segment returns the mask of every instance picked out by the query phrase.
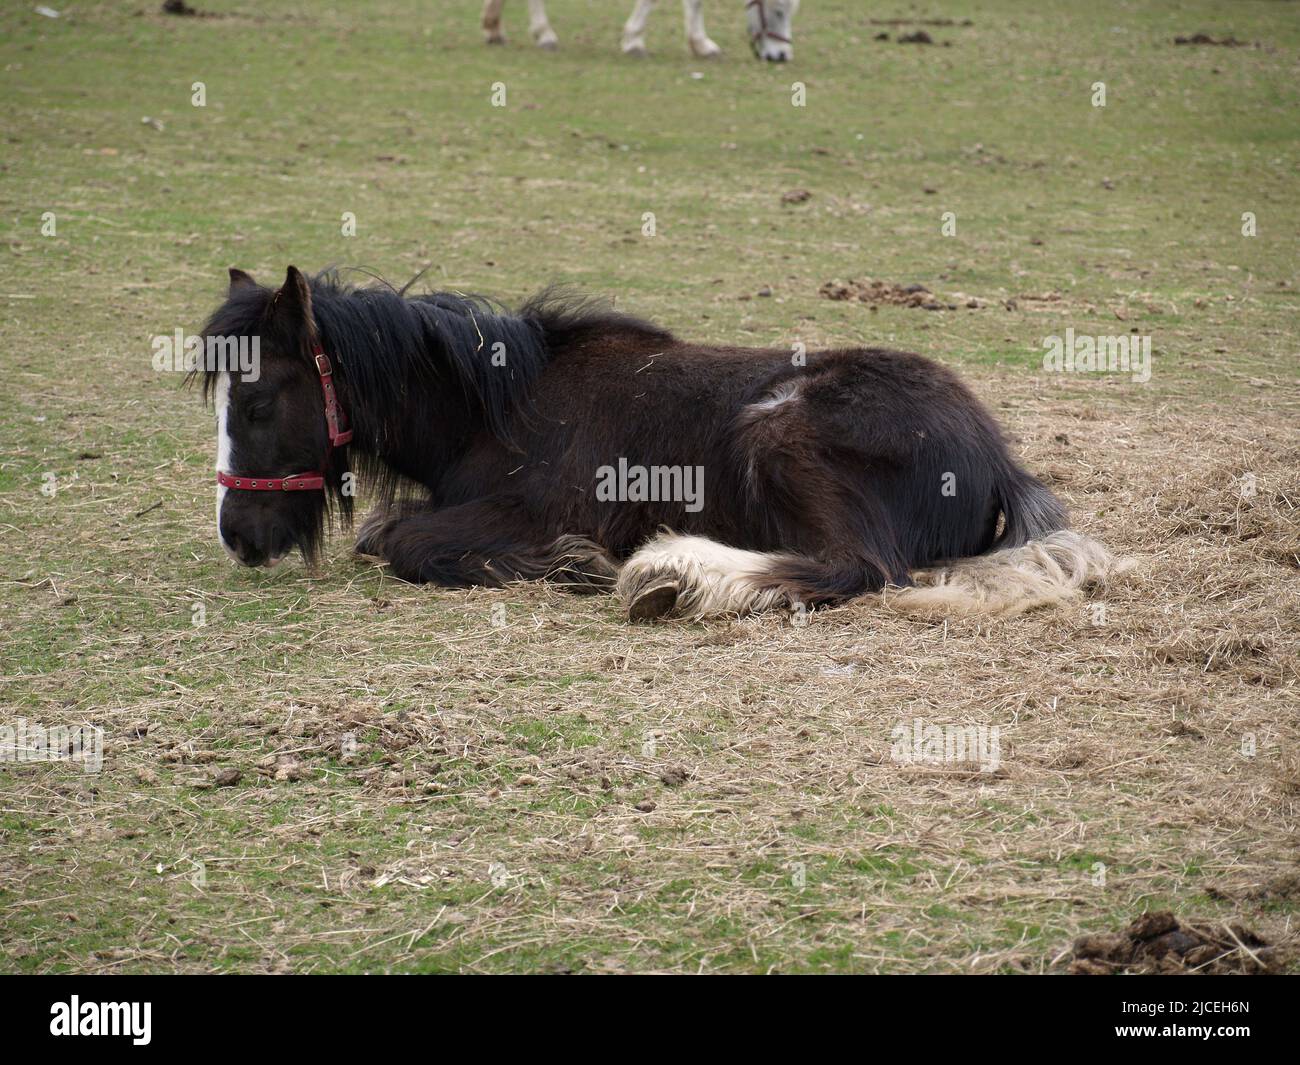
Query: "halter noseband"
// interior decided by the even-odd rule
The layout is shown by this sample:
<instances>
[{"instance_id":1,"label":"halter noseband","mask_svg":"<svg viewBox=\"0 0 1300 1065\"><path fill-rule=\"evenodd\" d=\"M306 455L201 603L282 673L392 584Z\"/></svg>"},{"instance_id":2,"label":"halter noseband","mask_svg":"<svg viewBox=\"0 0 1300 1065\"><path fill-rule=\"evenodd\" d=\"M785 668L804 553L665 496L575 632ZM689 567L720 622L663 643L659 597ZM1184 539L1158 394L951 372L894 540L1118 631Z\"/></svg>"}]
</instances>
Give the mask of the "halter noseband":
<instances>
[{"instance_id":1,"label":"halter noseband","mask_svg":"<svg viewBox=\"0 0 1300 1065\"><path fill-rule=\"evenodd\" d=\"M756 52L759 45L764 38L768 38L787 44L792 44L792 39L768 29L765 8L764 0L747 0L746 9L757 7L759 19L759 29L751 35L751 46Z\"/></svg>"},{"instance_id":2,"label":"halter noseband","mask_svg":"<svg viewBox=\"0 0 1300 1065\"><path fill-rule=\"evenodd\" d=\"M329 437L325 455L318 470L276 478L238 476L218 470L216 480L219 485L233 489L264 491L304 491L325 490L325 475L333 449L347 444L352 438L352 430L343 427L346 421L333 383L331 362L318 342L313 342L312 352L324 399L324 414Z\"/></svg>"}]
</instances>

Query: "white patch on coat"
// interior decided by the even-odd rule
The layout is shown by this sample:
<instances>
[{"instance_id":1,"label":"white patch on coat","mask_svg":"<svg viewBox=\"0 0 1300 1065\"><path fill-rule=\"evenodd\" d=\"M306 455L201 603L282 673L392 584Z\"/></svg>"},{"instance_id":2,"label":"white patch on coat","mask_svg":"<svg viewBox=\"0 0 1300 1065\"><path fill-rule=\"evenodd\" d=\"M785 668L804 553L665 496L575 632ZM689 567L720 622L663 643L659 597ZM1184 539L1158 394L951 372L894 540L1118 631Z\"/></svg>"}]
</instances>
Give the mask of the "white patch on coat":
<instances>
[{"instance_id":1,"label":"white patch on coat","mask_svg":"<svg viewBox=\"0 0 1300 1065\"><path fill-rule=\"evenodd\" d=\"M759 432L766 419L790 410L791 406L801 398L803 379L792 379L779 384L763 397L740 408L735 423L741 432L757 428ZM767 447L758 442L759 437L744 448L748 456L746 464L746 478L751 487L757 487L758 477L755 464L758 453Z\"/></svg>"},{"instance_id":2,"label":"white patch on coat","mask_svg":"<svg viewBox=\"0 0 1300 1065\"><path fill-rule=\"evenodd\" d=\"M743 413L755 415L769 413L798 398L801 388L802 381L797 379L781 383L768 395L762 399L748 405L743 409Z\"/></svg>"}]
</instances>

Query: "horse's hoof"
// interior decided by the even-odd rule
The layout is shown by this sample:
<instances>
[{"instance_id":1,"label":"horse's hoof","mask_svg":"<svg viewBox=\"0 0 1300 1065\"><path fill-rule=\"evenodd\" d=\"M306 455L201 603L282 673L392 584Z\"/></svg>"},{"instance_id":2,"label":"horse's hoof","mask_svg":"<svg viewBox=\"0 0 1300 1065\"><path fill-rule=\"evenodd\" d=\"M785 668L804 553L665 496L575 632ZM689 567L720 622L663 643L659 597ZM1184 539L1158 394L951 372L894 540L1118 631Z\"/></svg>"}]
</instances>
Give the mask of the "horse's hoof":
<instances>
[{"instance_id":1,"label":"horse's hoof","mask_svg":"<svg viewBox=\"0 0 1300 1065\"><path fill-rule=\"evenodd\" d=\"M356 555L375 557L382 557L383 543L390 528L390 524L394 515L382 506L376 506L366 517L357 530L353 550Z\"/></svg>"},{"instance_id":2,"label":"horse's hoof","mask_svg":"<svg viewBox=\"0 0 1300 1065\"><path fill-rule=\"evenodd\" d=\"M634 622L651 621L664 617L675 607L680 589L677 578L667 577L650 584L638 592L628 606L629 620Z\"/></svg>"},{"instance_id":3,"label":"horse's hoof","mask_svg":"<svg viewBox=\"0 0 1300 1065\"><path fill-rule=\"evenodd\" d=\"M697 58L710 59L719 57L722 53L721 49L716 43L709 39L706 39L700 42L691 42L690 47L692 52Z\"/></svg>"},{"instance_id":4,"label":"horse's hoof","mask_svg":"<svg viewBox=\"0 0 1300 1065\"><path fill-rule=\"evenodd\" d=\"M648 51L643 42L636 42L631 44L625 44L622 49L624 55L639 59L648 57Z\"/></svg>"},{"instance_id":5,"label":"horse's hoof","mask_svg":"<svg viewBox=\"0 0 1300 1065\"><path fill-rule=\"evenodd\" d=\"M506 43L506 39L504 35L498 32L496 33L489 33L485 39L486 44L491 45L503 45Z\"/></svg>"},{"instance_id":6,"label":"horse's hoof","mask_svg":"<svg viewBox=\"0 0 1300 1065\"><path fill-rule=\"evenodd\" d=\"M558 50L559 44L558 39L553 32L549 32L536 39L537 47L547 51L554 51Z\"/></svg>"}]
</instances>

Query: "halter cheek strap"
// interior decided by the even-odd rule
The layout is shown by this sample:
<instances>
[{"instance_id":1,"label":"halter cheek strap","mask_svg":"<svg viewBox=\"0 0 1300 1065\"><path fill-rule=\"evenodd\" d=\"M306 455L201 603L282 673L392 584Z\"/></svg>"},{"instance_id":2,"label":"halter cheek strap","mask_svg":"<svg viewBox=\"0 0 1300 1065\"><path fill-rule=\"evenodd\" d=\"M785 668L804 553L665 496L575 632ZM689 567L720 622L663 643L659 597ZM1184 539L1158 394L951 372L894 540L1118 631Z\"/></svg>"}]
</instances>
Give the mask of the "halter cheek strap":
<instances>
[{"instance_id":1,"label":"halter cheek strap","mask_svg":"<svg viewBox=\"0 0 1300 1065\"><path fill-rule=\"evenodd\" d=\"M757 50L758 46L765 37L787 44L792 44L791 38L777 33L772 30L768 29L764 0L750 0L746 5L747 9L752 7L757 8L759 20L759 29L751 35L751 45Z\"/></svg>"},{"instance_id":2,"label":"halter cheek strap","mask_svg":"<svg viewBox=\"0 0 1300 1065\"><path fill-rule=\"evenodd\" d=\"M353 435L351 429L346 427L346 419L339 402L332 375L332 365L319 342L313 342L312 354L319 376L324 402L324 415L328 432L328 445L319 469L283 477L253 477L218 471L216 478L218 484L227 488L258 491L304 491L325 490L325 474L333 450L350 442Z\"/></svg>"}]
</instances>

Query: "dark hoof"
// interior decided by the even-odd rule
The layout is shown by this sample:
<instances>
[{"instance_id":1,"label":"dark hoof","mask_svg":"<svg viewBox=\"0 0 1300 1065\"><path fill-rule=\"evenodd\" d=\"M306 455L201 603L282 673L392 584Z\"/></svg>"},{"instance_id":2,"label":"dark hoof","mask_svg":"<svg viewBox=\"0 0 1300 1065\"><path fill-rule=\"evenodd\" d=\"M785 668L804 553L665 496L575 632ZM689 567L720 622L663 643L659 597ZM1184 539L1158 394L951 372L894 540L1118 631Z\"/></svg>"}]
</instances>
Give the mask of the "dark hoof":
<instances>
[{"instance_id":1,"label":"dark hoof","mask_svg":"<svg viewBox=\"0 0 1300 1065\"><path fill-rule=\"evenodd\" d=\"M637 593L634 599L628 605L629 620L634 622L651 621L664 617L675 607L680 589L675 578L665 578L648 585Z\"/></svg>"},{"instance_id":2,"label":"dark hoof","mask_svg":"<svg viewBox=\"0 0 1300 1065\"><path fill-rule=\"evenodd\" d=\"M353 550L356 555L375 558L382 558L384 541L390 528L391 514L377 506L366 518L357 532Z\"/></svg>"}]
</instances>

